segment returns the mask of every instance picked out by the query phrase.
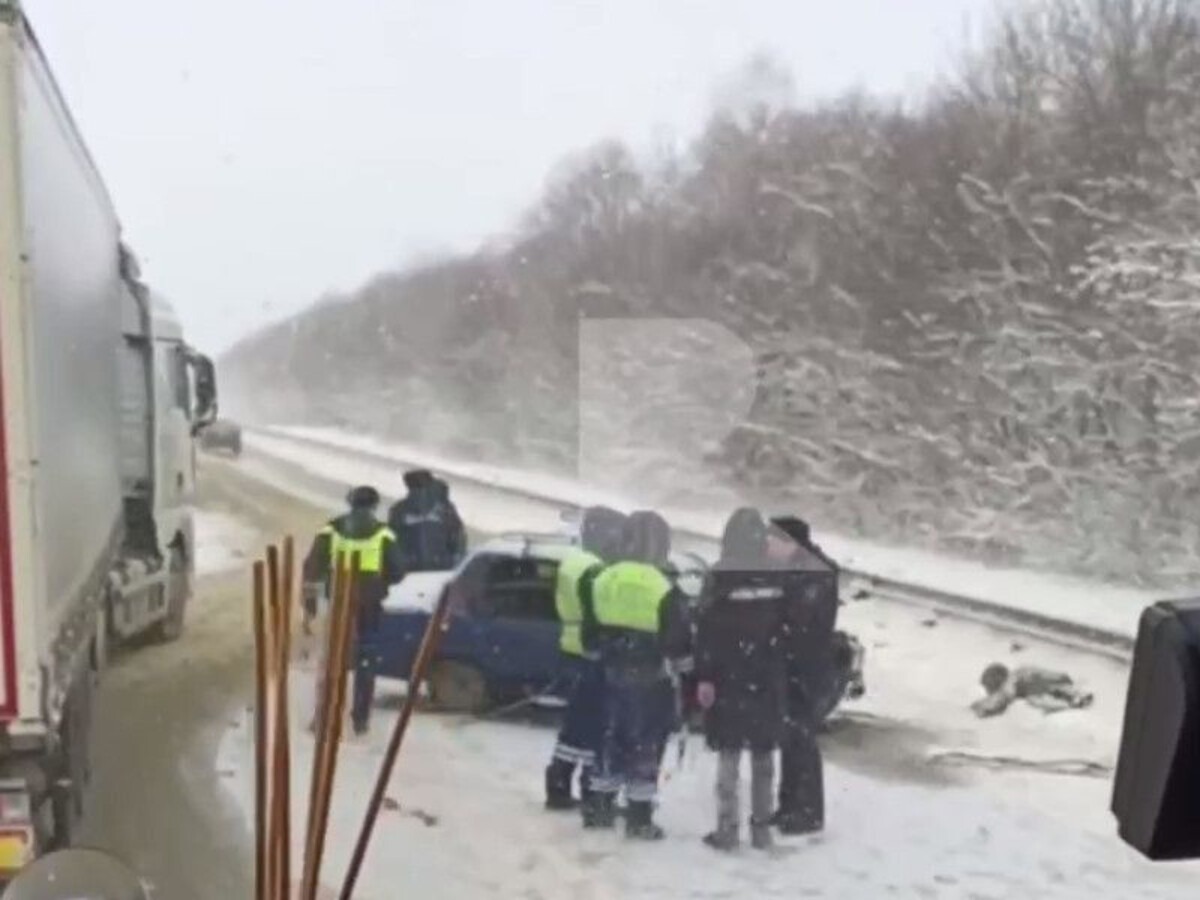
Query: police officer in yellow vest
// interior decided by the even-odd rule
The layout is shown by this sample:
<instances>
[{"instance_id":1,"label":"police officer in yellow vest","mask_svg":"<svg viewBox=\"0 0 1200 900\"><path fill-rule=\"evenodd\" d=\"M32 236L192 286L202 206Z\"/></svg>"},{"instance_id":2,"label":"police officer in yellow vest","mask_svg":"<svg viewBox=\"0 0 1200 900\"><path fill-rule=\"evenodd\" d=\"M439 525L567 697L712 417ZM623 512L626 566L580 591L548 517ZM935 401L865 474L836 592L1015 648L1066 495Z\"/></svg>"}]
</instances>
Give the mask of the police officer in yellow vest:
<instances>
[{"instance_id":1,"label":"police officer in yellow vest","mask_svg":"<svg viewBox=\"0 0 1200 900\"><path fill-rule=\"evenodd\" d=\"M604 686L602 669L595 654L585 652L582 641L582 604L580 593L607 563L614 561L622 548L625 516L616 510L596 505L585 510L580 525L580 545L570 550L559 563L556 579L556 606L561 624L560 648L564 657L563 670L572 681L568 691L568 703L551 761L545 771L546 809L569 810L577 806L571 791L575 770L579 768L581 791L585 801L589 795L592 771L602 736Z\"/></svg>"},{"instance_id":2,"label":"police officer in yellow vest","mask_svg":"<svg viewBox=\"0 0 1200 900\"><path fill-rule=\"evenodd\" d=\"M624 788L627 803L626 836L654 841L664 834L652 820L661 754L676 717L675 687L670 672L689 668L692 639L685 598L664 573L670 549L670 529L657 513L643 511L632 514L627 521L622 559L601 571L583 593L585 647L599 654L605 677L605 721L601 750L592 782L592 796L584 811L585 827L610 827L614 824L617 794Z\"/></svg>"},{"instance_id":3,"label":"police officer in yellow vest","mask_svg":"<svg viewBox=\"0 0 1200 900\"><path fill-rule=\"evenodd\" d=\"M347 496L349 512L331 520L316 536L304 564L305 593L311 597L314 588L327 596L330 579L337 559L345 559L347 566L354 553L359 556L358 606L356 620L352 722L356 734L365 733L368 727L379 657L378 649L373 645L382 612L382 604L390 586L403 578L403 567L395 534L375 516L380 503L379 491L369 485L352 489Z\"/></svg>"}]
</instances>

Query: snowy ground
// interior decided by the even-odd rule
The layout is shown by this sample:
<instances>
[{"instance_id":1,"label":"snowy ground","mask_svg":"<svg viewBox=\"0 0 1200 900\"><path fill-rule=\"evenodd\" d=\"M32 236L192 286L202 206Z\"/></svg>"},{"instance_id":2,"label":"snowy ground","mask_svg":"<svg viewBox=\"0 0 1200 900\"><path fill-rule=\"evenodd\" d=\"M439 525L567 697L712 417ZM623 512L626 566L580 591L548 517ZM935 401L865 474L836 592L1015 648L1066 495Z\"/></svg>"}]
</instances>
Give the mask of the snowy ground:
<instances>
[{"instance_id":1,"label":"snowy ground","mask_svg":"<svg viewBox=\"0 0 1200 900\"><path fill-rule=\"evenodd\" d=\"M1118 842L1109 812L1109 781L1123 709L1127 668L1112 659L870 597L844 606L840 623L862 639L867 649L867 693L826 741L829 830L819 841L794 841L780 857L767 859L748 850L730 858L716 856L698 841L711 824L713 760L694 738L684 767L670 763L664 779L660 818L670 835L662 846L629 845L617 835L583 833L575 817L546 815L540 808L541 771L554 737L547 724L468 721L454 716L418 715L390 791L400 808L384 809L359 895L378 900L395 896L399 880L416 895L465 897L630 898L777 896L844 897L1193 897L1198 866L1150 866ZM1097 696L1093 708L1048 716L1021 704L996 719L979 721L969 711L983 666L995 660L1063 668ZM371 736L342 748L325 876L328 886L339 883L395 712L400 685L385 683ZM290 473L272 466L271 478L281 483L304 472L344 484L370 480L395 490L400 467L303 448L282 439L254 436L257 448L287 460ZM455 492L466 520L482 530L549 530L559 525L553 508L532 498L507 498L465 484ZM249 717L227 732L219 763L248 818L253 797ZM296 727L293 798L306 798L312 739ZM310 675L297 677L292 721L302 727L310 712ZM964 570L956 591L979 586ZM247 460L242 467L264 468L261 460Z\"/></svg>"},{"instance_id":2,"label":"snowy ground","mask_svg":"<svg viewBox=\"0 0 1200 900\"><path fill-rule=\"evenodd\" d=\"M198 508L193 511L193 521L195 529L196 555L195 566L197 575L213 574L246 565L246 549L252 547L257 539L257 533L242 521L229 514L214 510Z\"/></svg>"},{"instance_id":3,"label":"snowy ground","mask_svg":"<svg viewBox=\"0 0 1200 900\"><path fill-rule=\"evenodd\" d=\"M518 527L548 530L557 526L557 512L537 496L578 504L607 503L624 509L646 504L626 489L586 484L568 478L450 459L417 448L330 429L297 427L272 429L276 436L259 433L247 435L249 445L304 469L347 483L374 481L384 493L401 490L402 461L429 466L450 478L465 519L479 529L492 532ZM865 541L821 533L818 538L824 548L846 567L932 589L962 594L1010 608L1026 610L1118 634L1133 636L1141 610L1160 596L1141 590L1089 582L1069 576L990 567L978 563L923 551L882 546ZM687 509L663 509L672 524L716 536L737 497L715 490L708 502L694 495ZM319 440L330 447L369 453L378 458L378 463L286 439L291 435ZM482 481L492 486L527 491L531 496L524 499L509 497L498 503L496 494L468 481L454 481L454 477Z\"/></svg>"},{"instance_id":4,"label":"snowy ground","mask_svg":"<svg viewBox=\"0 0 1200 900\"><path fill-rule=\"evenodd\" d=\"M717 856L699 842L712 820L713 757L693 739L682 768L670 753L658 817L669 833L662 845L629 844L618 834L584 833L575 814L546 814L540 807L540 774L554 736L551 728L525 723L481 722L427 713L416 718L388 795L393 801L382 813L356 897L379 900L396 896L398 882L416 897L591 898L847 897L1102 898L1194 896L1195 867L1151 868L1117 843L1104 810L1108 788L1101 780L1027 773L904 771L885 773L834 763L826 767L830 829L819 839L782 842L784 853L771 859L747 849L732 857ZM342 746L323 883L334 888L340 881L395 713L396 693L384 693L370 736ZM226 735L219 768L237 773L231 784L247 817L253 812L249 716ZM313 741L299 726L294 731L293 798L306 798ZM310 708L311 677L302 676L295 692L293 722L303 725ZM886 729L869 737L886 742Z\"/></svg>"}]
</instances>

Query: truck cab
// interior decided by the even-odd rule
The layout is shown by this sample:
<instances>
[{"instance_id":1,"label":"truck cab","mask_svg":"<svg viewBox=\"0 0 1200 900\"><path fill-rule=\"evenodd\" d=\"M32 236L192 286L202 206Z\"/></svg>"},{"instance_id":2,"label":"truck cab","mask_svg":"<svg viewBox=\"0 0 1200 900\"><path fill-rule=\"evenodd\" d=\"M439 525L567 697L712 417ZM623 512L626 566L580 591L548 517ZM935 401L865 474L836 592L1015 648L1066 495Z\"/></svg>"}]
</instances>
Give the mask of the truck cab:
<instances>
[{"instance_id":1,"label":"truck cab","mask_svg":"<svg viewBox=\"0 0 1200 900\"><path fill-rule=\"evenodd\" d=\"M192 518L196 458L194 436L215 419L217 406L212 362L184 342L181 325L170 303L141 284L136 261L128 250L123 250L123 272L126 288L122 313L123 344L120 365L121 409L121 475L126 528L123 558L117 574L109 612L109 633L125 639L152 629L164 640L176 639L182 632L185 607L191 591L195 551Z\"/></svg>"}]
</instances>

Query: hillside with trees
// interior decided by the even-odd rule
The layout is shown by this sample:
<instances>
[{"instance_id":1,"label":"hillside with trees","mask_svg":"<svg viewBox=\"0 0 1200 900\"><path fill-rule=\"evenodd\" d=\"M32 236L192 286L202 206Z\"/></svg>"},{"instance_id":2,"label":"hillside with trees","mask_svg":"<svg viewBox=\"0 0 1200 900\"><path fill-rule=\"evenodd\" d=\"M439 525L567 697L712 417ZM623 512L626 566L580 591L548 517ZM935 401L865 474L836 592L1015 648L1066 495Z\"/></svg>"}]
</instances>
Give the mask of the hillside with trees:
<instances>
[{"instance_id":1,"label":"hillside with trees","mask_svg":"<svg viewBox=\"0 0 1200 900\"><path fill-rule=\"evenodd\" d=\"M722 440L704 448L709 477L796 508L825 529L989 559L1169 587L1185 584L1200 568L1200 6L1185 0L1042 0L1010 11L919 104L896 104L858 94L811 106L793 103L786 69L755 58L721 93L723 101L686 153L640 158L616 141L599 144L563 162L511 235L470 255L380 275L350 296L324 299L298 317L249 337L222 360L223 377L249 417L351 426L467 454L567 470L577 457L580 320L687 317L718 322L753 347L757 382L749 409ZM686 437L677 424L626 436L644 452L648 477ZM623 357L622 372L651 365L643 353Z\"/></svg>"}]
</instances>

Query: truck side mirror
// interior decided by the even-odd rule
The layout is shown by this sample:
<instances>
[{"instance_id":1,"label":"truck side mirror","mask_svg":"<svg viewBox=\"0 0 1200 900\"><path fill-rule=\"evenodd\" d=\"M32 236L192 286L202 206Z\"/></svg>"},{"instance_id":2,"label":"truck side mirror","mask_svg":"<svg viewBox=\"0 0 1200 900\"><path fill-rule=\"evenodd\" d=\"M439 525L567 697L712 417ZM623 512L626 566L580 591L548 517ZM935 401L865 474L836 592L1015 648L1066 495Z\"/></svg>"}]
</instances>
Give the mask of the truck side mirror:
<instances>
[{"instance_id":1,"label":"truck side mirror","mask_svg":"<svg viewBox=\"0 0 1200 900\"><path fill-rule=\"evenodd\" d=\"M198 353L193 353L188 357L193 370L196 404L193 421L193 434L197 434L216 419L218 408L217 390L215 368L210 358Z\"/></svg>"}]
</instances>

